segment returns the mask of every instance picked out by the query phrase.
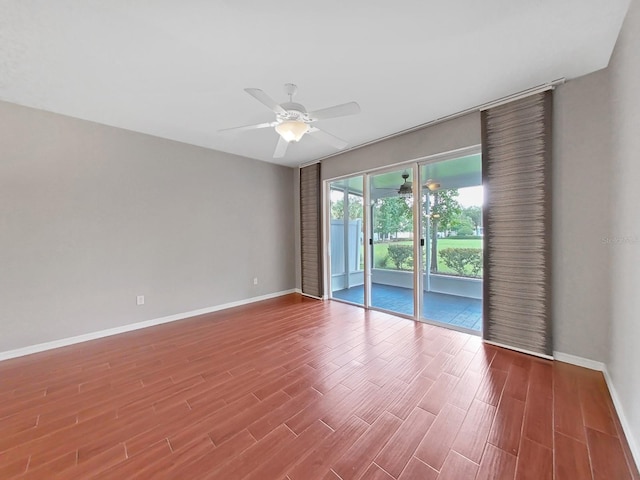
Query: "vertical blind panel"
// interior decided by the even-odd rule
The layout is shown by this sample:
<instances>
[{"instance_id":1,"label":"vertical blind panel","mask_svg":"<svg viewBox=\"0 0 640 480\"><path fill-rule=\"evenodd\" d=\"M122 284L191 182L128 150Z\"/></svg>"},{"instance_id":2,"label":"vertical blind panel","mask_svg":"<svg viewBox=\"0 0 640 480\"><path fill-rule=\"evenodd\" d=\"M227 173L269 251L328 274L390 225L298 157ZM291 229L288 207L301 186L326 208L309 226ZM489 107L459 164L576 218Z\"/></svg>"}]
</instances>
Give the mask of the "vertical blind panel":
<instances>
[{"instance_id":1,"label":"vertical blind panel","mask_svg":"<svg viewBox=\"0 0 640 480\"><path fill-rule=\"evenodd\" d=\"M318 163L300 169L300 190L301 266L302 293L316 297L323 296L321 241L321 219L320 164Z\"/></svg>"},{"instance_id":2,"label":"vertical blind panel","mask_svg":"<svg viewBox=\"0 0 640 480\"><path fill-rule=\"evenodd\" d=\"M484 264L484 338L489 341L543 355L552 355L550 266L551 186L550 176L551 146L551 90L482 112L483 156L483 182L485 190L484 222L486 247Z\"/></svg>"}]
</instances>

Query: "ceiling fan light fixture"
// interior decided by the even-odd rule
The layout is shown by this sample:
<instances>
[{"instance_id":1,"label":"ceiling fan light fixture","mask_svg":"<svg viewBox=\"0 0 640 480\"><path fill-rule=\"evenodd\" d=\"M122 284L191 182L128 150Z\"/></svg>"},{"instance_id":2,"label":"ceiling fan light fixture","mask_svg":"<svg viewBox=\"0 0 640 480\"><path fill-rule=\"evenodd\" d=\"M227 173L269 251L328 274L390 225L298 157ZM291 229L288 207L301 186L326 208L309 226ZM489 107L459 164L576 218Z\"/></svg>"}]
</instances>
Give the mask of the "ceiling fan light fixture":
<instances>
[{"instance_id":1,"label":"ceiling fan light fixture","mask_svg":"<svg viewBox=\"0 0 640 480\"><path fill-rule=\"evenodd\" d=\"M291 120L289 121L284 121L275 126L275 129L279 135L280 134L283 139L288 142L298 142L309 129L309 125L302 121L298 120Z\"/></svg>"},{"instance_id":2,"label":"ceiling fan light fixture","mask_svg":"<svg viewBox=\"0 0 640 480\"><path fill-rule=\"evenodd\" d=\"M434 191L440 188L441 186L441 184L434 180L430 179L423 185L431 191Z\"/></svg>"}]
</instances>

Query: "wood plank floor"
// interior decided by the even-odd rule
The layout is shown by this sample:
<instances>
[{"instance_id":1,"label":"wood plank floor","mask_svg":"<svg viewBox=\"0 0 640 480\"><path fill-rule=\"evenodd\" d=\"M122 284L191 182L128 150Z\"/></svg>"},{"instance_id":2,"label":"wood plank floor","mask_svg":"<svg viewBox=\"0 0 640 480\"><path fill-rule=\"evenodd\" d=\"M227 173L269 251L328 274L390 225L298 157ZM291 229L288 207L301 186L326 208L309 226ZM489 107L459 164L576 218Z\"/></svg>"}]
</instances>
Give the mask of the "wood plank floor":
<instances>
[{"instance_id":1,"label":"wood plank floor","mask_svg":"<svg viewBox=\"0 0 640 480\"><path fill-rule=\"evenodd\" d=\"M305 480L318 479L457 479L617 479L639 479L601 373L557 362L546 361L482 344L479 338L335 302L322 302L293 295L12 360L0 362L0 479L98 478L243 479Z\"/></svg>"}]
</instances>

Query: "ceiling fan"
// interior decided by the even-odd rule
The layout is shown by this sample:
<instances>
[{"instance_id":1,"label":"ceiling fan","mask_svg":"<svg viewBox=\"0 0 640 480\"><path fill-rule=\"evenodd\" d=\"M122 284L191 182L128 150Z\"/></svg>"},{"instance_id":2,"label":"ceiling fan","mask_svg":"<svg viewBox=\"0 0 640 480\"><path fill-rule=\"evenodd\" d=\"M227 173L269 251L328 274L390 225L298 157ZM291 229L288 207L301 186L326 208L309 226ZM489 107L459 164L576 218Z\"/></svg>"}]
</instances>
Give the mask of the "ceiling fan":
<instances>
[{"instance_id":1,"label":"ceiling fan","mask_svg":"<svg viewBox=\"0 0 640 480\"><path fill-rule=\"evenodd\" d=\"M409 175L410 174L407 171L403 172L402 177L404 181L399 187L397 193L400 195L408 195L412 194L412 182L408 181Z\"/></svg>"},{"instance_id":2,"label":"ceiling fan","mask_svg":"<svg viewBox=\"0 0 640 480\"><path fill-rule=\"evenodd\" d=\"M391 190L402 196L412 195L413 191L412 186L412 181L408 180L410 176L409 172L406 169L402 174L403 183L398 187L387 188L385 187L377 187L376 190ZM425 188L430 192L434 192L440 189L441 185L437 180L429 179L424 183L423 188Z\"/></svg>"},{"instance_id":3,"label":"ceiling fan","mask_svg":"<svg viewBox=\"0 0 640 480\"><path fill-rule=\"evenodd\" d=\"M298 87L294 84L288 83L284 86L285 93L289 96L289 101L281 104L276 103L270 96L260 89L252 88L244 88L246 92L270 109L276 114L276 120L271 122L235 127L219 130L220 132L249 130L273 127L280 136L274 153L273 158L281 158L285 155L289 142L298 142L306 133L341 150L347 146L347 142L312 125L316 121L360 113L360 106L355 102L350 102L314 111L308 112L303 105L293 102L293 97L297 92Z\"/></svg>"},{"instance_id":4,"label":"ceiling fan","mask_svg":"<svg viewBox=\"0 0 640 480\"><path fill-rule=\"evenodd\" d=\"M397 187L373 187L377 190L385 190L392 191L402 196L406 196L412 194L413 190L412 189L412 181L408 180L410 176L409 172L406 170L402 173L401 177L404 181Z\"/></svg>"}]
</instances>

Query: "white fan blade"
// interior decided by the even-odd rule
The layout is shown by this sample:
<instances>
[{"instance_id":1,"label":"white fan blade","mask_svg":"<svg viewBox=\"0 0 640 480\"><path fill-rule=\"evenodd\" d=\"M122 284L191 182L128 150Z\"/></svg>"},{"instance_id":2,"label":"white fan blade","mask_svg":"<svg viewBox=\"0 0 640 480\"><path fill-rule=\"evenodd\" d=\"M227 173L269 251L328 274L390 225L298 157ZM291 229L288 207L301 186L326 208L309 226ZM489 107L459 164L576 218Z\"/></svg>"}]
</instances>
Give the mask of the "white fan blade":
<instances>
[{"instance_id":1,"label":"white fan blade","mask_svg":"<svg viewBox=\"0 0 640 480\"><path fill-rule=\"evenodd\" d=\"M312 136L333 146L339 150L344 149L348 144L348 142L317 128L318 127L313 127L309 129L308 133Z\"/></svg>"},{"instance_id":2,"label":"white fan blade","mask_svg":"<svg viewBox=\"0 0 640 480\"><path fill-rule=\"evenodd\" d=\"M218 130L218 132L234 131L240 131L258 129L276 126L277 122L268 122L266 123L257 124L242 126L234 127L222 129Z\"/></svg>"},{"instance_id":3,"label":"white fan blade","mask_svg":"<svg viewBox=\"0 0 640 480\"><path fill-rule=\"evenodd\" d=\"M259 89L253 88L245 88L244 90L259 101L266 106L271 110L278 114L286 114L286 111L278 104L268 95L263 91Z\"/></svg>"},{"instance_id":4,"label":"white fan blade","mask_svg":"<svg viewBox=\"0 0 640 480\"><path fill-rule=\"evenodd\" d=\"M280 136L274 152L273 157L274 158L280 158L284 157L285 154L289 143Z\"/></svg>"},{"instance_id":5,"label":"white fan blade","mask_svg":"<svg viewBox=\"0 0 640 480\"><path fill-rule=\"evenodd\" d=\"M309 112L309 116L313 121L317 120L321 120L343 116L351 115L359 113L361 110L359 104L356 102L350 102L330 107L311 112Z\"/></svg>"}]
</instances>

